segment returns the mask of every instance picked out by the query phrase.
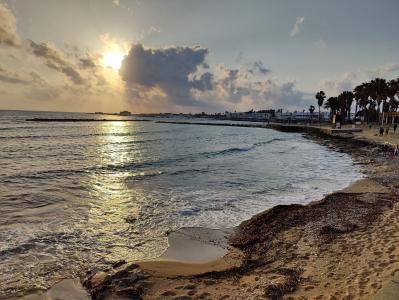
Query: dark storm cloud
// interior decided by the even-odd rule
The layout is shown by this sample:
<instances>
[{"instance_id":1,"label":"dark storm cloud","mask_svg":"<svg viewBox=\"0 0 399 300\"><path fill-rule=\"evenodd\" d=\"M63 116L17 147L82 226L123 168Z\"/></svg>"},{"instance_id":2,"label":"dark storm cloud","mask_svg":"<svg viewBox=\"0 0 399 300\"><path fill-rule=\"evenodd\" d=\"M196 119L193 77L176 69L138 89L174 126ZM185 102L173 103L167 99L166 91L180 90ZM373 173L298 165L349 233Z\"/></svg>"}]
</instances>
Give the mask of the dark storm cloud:
<instances>
[{"instance_id":1,"label":"dark storm cloud","mask_svg":"<svg viewBox=\"0 0 399 300\"><path fill-rule=\"evenodd\" d=\"M183 105L196 105L197 101L191 97L190 89L204 90L212 88L212 74L208 73L196 76L194 75L201 66L203 69L208 67L205 61L208 50L200 47L174 47L158 49L146 49L140 44L135 44L131 48L128 54L123 61L120 74L125 83L128 90L133 89L138 85L145 88L159 88L166 94L169 100L176 104ZM195 77L190 79L190 75Z\"/></svg>"},{"instance_id":2,"label":"dark storm cloud","mask_svg":"<svg viewBox=\"0 0 399 300\"><path fill-rule=\"evenodd\" d=\"M16 29L16 21L14 16L10 10L3 4L0 3L0 44L2 44L13 47L19 47L20 45L20 40L17 34Z\"/></svg>"},{"instance_id":3,"label":"dark storm cloud","mask_svg":"<svg viewBox=\"0 0 399 300\"><path fill-rule=\"evenodd\" d=\"M139 44L132 46L121 67L120 74L125 84L129 97L137 104L145 103L152 107L158 107L162 105L170 105L200 107L206 109L239 109L240 107L267 108L284 106L289 107L300 107L309 103L309 96L296 89L294 82L279 83L274 80L254 81L254 75L264 75L270 72L261 61L256 61L244 67L236 68L229 68L222 65L213 66L205 72L203 71L208 67L205 62L208 50L200 47L175 47L163 49L148 49Z\"/></svg>"},{"instance_id":4,"label":"dark storm cloud","mask_svg":"<svg viewBox=\"0 0 399 300\"><path fill-rule=\"evenodd\" d=\"M52 47L45 43L40 43L40 44L33 42L35 41L30 41L31 50L34 55L43 59L46 66L62 73L70 79L74 83L78 85L84 84L84 80L80 74L72 64L62 57L61 53L57 50L52 48Z\"/></svg>"},{"instance_id":5,"label":"dark storm cloud","mask_svg":"<svg viewBox=\"0 0 399 300\"><path fill-rule=\"evenodd\" d=\"M210 90L213 89L213 84L214 76L212 73L208 72L205 73L199 76L194 76L193 80L191 82L191 86L196 89L202 91Z\"/></svg>"}]
</instances>

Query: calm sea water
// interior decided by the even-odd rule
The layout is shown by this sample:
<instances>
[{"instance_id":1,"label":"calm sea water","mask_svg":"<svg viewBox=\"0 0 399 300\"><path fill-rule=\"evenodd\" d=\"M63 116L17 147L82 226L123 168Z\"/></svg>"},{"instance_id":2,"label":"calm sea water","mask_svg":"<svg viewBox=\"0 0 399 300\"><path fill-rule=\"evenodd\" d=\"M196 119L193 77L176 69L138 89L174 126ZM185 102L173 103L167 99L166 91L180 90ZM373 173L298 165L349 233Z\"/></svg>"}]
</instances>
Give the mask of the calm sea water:
<instances>
[{"instance_id":1,"label":"calm sea water","mask_svg":"<svg viewBox=\"0 0 399 300\"><path fill-rule=\"evenodd\" d=\"M166 232L185 226L203 226L215 228L231 227L259 212L278 204L304 203L321 198L325 194L344 187L361 176L359 168L355 166L348 155L334 152L303 138L300 134L284 133L266 129L162 124L150 122L40 123L26 122L26 118L38 117L57 118L71 117L91 118L96 116L78 114L0 111L0 298L32 289L47 287L60 278L75 276L87 267L102 266L120 259L134 260L159 256L167 247Z\"/></svg>"}]
</instances>

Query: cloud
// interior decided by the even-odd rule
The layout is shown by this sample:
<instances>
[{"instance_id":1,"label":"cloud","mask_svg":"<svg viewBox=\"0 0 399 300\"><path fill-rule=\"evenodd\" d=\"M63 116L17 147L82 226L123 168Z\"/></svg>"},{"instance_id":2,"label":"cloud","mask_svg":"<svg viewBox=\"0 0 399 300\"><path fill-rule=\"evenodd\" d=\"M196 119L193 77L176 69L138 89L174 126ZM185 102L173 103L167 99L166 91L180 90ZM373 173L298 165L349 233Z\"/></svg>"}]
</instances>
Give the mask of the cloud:
<instances>
[{"instance_id":1,"label":"cloud","mask_svg":"<svg viewBox=\"0 0 399 300\"><path fill-rule=\"evenodd\" d=\"M238 70L238 74L234 72L234 76L228 76L227 79L221 80L216 84L219 88L217 91L219 95L217 96L223 103L223 98L228 102L234 103L239 109L244 110L250 108L256 109L277 108L282 106L285 108L295 108L307 106L309 102L309 98L306 94L295 89L295 82L278 83L276 80L270 79L262 81L255 81L241 70Z\"/></svg>"},{"instance_id":2,"label":"cloud","mask_svg":"<svg viewBox=\"0 0 399 300\"><path fill-rule=\"evenodd\" d=\"M13 47L19 47L20 45L20 39L16 31L16 20L13 14L12 13L4 4L0 3L0 44L2 44Z\"/></svg>"},{"instance_id":3,"label":"cloud","mask_svg":"<svg viewBox=\"0 0 399 300\"><path fill-rule=\"evenodd\" d=\"M123 61L120 71L120 75L125 83L127 90L133 92L137 95L134 91L138 87L142 90L158 90L158 94L164 95L170 101L176 104L186 106L195 106L199 104L191 95L190 89L202 89L210 87L210 74L192 77L201 67L206 68L205 58L208 52L207 49L199 47L175 47L156 49L146 49L140 44L134 44L131 48L128 54Z\"/></svg>"},{"instance_id":4,"label":"cloud","mask_svg":"<svg viewBox=\"0 0 399 300\"><path fill-rule=\"evenodd\" d=\"M381 77L388 77L393 74L399 72L399 63L392 63L390 64L386 64L380 67L376 70L374 71L368 72L368 74L370 78Z\"/></svg>"},{"instance_id":5,"label":"cloud","mask_svg":"<svg viewBox=\"0 0 399 300\"><path fill-rule=\"evenodd\" d=\"M279 83L275 80L271 79L259 81L257 77L272 72L264 66L263 62L259 61L236 68L230 68L224 65L207 66L206 57L209 51L201 47L175 47L156 49L144 48L140 43L132 46L128 54L123 61L120 74L125 86L128 97L138 109L154 111L165 111L169 110L186 111L190 107L196 111L203 110L209 111L238 110L274 108L282 106L289 108L307 107L311 103L310 96L297 90L294 82Z\"/></svg>"},{"instance_id":6,"label":"cloud","mask_svg":"<svg viewBox=\"0 0 399 300\"><path fill-rule=\"evenodd\" d=\"M147 34L149 35L153 33L161 33L161 30L158 28L154 26L152 26L147 30Z\"/></svg>"},{"instance_id":7,"label":"cloud","mask_svg":"<svg viewBox=\"0 0 399 300\"><path fill-rule=\"evenodd\" d=\"M19 74L15 72L11 72L6 70L1 67L0 68L0 81L7 83L16 84L30 84L30 81L23 78Z\"/></svg>"},{"instance_id":8,"label":"cloud","mask_svg":"<svg viewBox=\"0 0 399 300\"><path fill-rule=\"evenodd\" d=\"M265 67L262 61L258 60L258 61L253 62L248 70L248 72L250 72L252 74L258 73L262 75L265 75L271 72L271 70Z\"/></svg>"},{"instance_id":9,"label":"cloud","mask_svg":"<svg viewBox=\"0 0 399 300\"><path fill-rule=\"evenodd\" d=\"M80 58L79 60L79 64L82 69L92 69L97 68L97 64L96 64L95 60L89 57L85 58Z\"/></svg>"},{"instance_id":10,"label":"cloud","mask_svg":"<svg viewBox=\"0 0 399 300\"><path fill-rule=\"evenodd\" d=\"M327 94L336 95L337 95L344 91L349 91L353 90L356 81L358 77L355 73L351 72L346 72L338 78L334 80L326 80L321 83L321 89L326 91Z\"/></svg>"},{"instance_id":11,"label":"cloud","mask_svg":"<svg viewBox=\"0 0 399 300\"><path fill-rule=\"evenodd\" d=\"M303 16L299 16L301 17L297 17L296 21L290 33L290 37L294 37L295 36L300 32L300 28L303 23L305 19Z\"/></svg>"},{"instance_id":12,"label":"cloud","mask_svg":"<svg viewBox=\"0 0 399 300\"><path fill-rule=\"evenodd\" d=\"M34 42L35 41L30 41L30 45L32 53L36 56L44 59L46 66L62 73L67 77L74 83L78 85L84 84L84 80L80 74L76 69L74 65L73 65L64 58L61 52L48 44L44 43L39 44Z\"/></svg>"}]
</instances>

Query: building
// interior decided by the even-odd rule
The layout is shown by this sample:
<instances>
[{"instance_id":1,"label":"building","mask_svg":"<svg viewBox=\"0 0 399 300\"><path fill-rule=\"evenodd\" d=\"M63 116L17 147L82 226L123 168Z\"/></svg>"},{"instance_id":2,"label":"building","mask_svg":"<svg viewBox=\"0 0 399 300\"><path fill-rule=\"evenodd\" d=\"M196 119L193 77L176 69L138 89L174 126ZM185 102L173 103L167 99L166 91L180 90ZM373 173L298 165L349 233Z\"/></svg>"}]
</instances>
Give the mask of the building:
<instances>
[{"instance_id":1,"label":"building","mask_svg":"<svg viewBox=\"0 0 399 300\"><path fill-rule=\"evenodd\" d=\"M121 116L131 116L131 112L127 111L122 111L118 114Z\"/></svg>"},{"instance_id":2,"label":"building","mask_svg":"<svg viewBox=\"0 0 399 300\"><path fill-rule=\"evenodd\" d=\"M309 111L296 111L292 112L286 111L288 112L282 112L282 110L278 110L275 114L275 119L276 121L285 122L293 121L298 122L304 122L312 120L317 121L319 117L319 116L318 112L314 112L312 115ZM329 121L330 119L330 112L325 111L320 113L320 117L321 121Z\"/></svg>"},{"instance_id":3,"label":"building","mask_svg":"<svg viewBox=\"0 0 399 300\"><path fill-rule=\"evenodd\" d=\"M252 121L266 121L270 120L271 116L272 116L271 113L263 112L226 112L225 114L225 118L228 119L233 120Z\"/></svg>"}]
</instances>

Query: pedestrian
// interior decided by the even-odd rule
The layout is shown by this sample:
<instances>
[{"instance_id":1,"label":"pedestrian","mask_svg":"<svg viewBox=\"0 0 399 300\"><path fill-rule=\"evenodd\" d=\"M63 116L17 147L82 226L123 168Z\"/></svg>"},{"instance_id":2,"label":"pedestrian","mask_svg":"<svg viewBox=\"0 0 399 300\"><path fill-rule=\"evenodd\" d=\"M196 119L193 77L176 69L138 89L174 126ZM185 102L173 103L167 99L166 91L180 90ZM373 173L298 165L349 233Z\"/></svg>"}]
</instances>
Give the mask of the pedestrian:
<instances>
[{"instance_id":1,"label":"pedestrian","mask_svg":"<svg viewBox=\"0 0 399 300\"><path fill-rule=\"evenodd\" d=\"M387 136L389 132L389 126L386 126L385 132Z\"/></svg>"},{"instance_id":2,"label":"pedestrian","mask_svg":"<svg viewBox=\"0 0 399 300\"><path fill-rule=\"evenodd\" d=\"M383 156L386 157L387 155L388 149L387 144L383 144L382 148Z\"/></svg>"},{"instance_id":3,"label":"pedestrian","mask_svg":"<svg viewBox=\"0 0 399 300\"><path fill-rule=\"evenodd\" d=\"M399 144L397 144L395 149L394 152L394 156L398 156L399 154Z\"/></svg>"},{"instance_id":4,"label":"pedestrian","mask_svg":"<svg viewBox=\"0 0 399 300\"><path fill-rule=\"evenodd\" d=\"M379 133L380 136L383 136L384 130L383 126L380 126Z\"/></svg>"},{"instance_id":5,"label":"pedestrian","mask_svg":"<svg viewBox=\"0 0 399 300\"><path fill-rule=\"evenodd\" d=\"M393 127L394 134L396 131L397 127L397 123L395 123Z\"/></svg>"}]
</instances>

